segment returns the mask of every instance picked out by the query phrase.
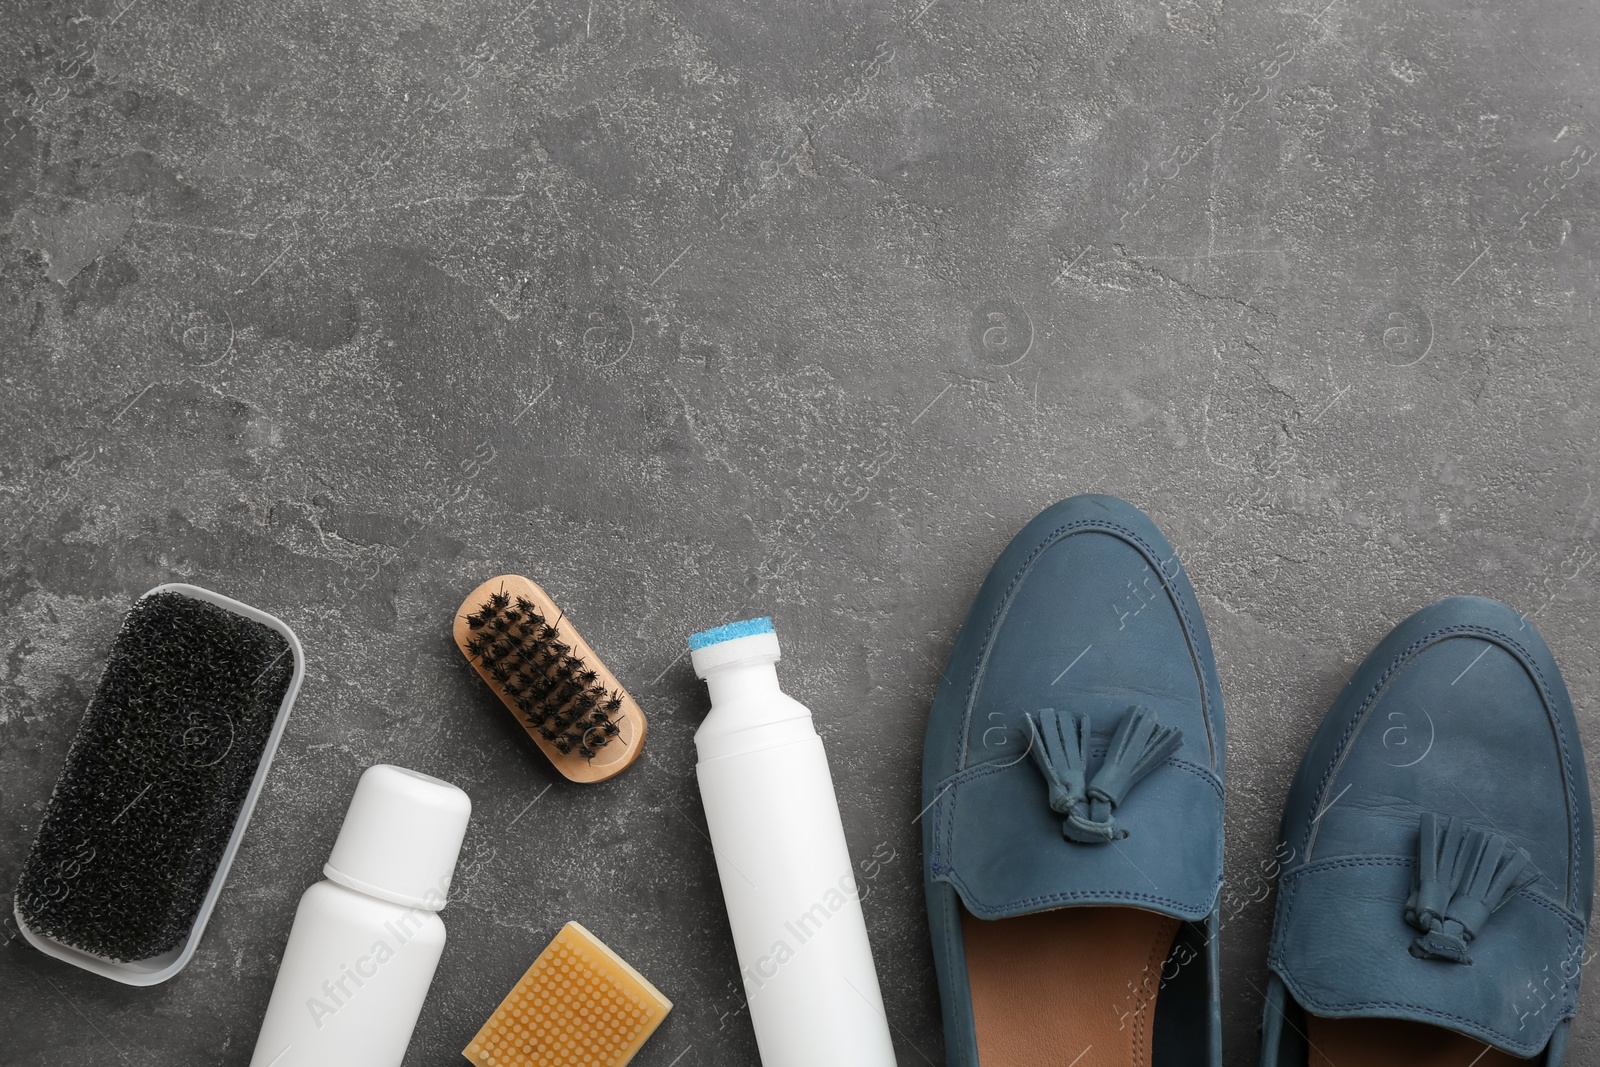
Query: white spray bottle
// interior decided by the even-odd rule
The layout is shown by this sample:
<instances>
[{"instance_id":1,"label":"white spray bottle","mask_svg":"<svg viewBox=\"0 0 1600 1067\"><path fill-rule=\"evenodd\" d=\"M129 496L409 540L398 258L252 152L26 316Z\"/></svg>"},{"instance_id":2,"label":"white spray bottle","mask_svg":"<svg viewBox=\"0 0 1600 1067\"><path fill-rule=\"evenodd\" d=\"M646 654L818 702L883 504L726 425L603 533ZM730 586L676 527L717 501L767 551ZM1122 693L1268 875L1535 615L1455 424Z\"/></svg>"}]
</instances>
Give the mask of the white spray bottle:
<instances>
[{"instance_id":1,"label":"white spray bottle","mask_svg":"<svg viewBox=\"0 0 1600 1067\"><path fill-rule=\"evenodd\" d=\"M444 906L472 808L466 793L449 783L397 766L379 764L363 772L324 873L327 877L302 895L250 1067L400 1067L445 944L445 927L436 912Z\"/></svg>"},{"instance_id":2,"label":"white spray bottle","mask_svg":"<svg viewBox=\"0 0 1600 1067\"><path fill-rule=\"evenodd\" d=\"M826 756L809 710L780 691L775 666L781 652L769 617L720 627L689 639L693 667L709 688L713 708L695 735L700 788L763 1067L895 1067L895 1058L852 865Z\"/></svg>"}]
</instances>

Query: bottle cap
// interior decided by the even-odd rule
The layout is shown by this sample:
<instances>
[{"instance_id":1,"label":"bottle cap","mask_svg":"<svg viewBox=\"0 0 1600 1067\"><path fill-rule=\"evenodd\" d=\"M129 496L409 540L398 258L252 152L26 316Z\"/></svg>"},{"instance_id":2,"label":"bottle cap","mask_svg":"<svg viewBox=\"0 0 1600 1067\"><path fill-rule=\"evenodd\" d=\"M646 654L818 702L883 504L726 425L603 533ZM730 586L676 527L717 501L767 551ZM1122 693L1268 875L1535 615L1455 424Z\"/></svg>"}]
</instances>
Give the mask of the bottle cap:
<instances>
[{"instance_id":1,"label":"bottle cap","mask_svg":"<svg viewBox=\"0 0 1600 1067\"><path fill-rule=\"evenodd\" d=\"M360 778L324 873L329 879L350 888L398 904L436 910L444 906L471 812L471 801L464 791L445 781L398 766L381 764L368 767Z\"/></svg>"},{"instance_id":2,"label":"bottle cap","mask_svg":"<svg viewBox=\"0 0 1600 1067\"><path fill-rule=\"evenodd\" d=\"M781 656L771 617L762 617L728 624L691 635L688 640L692 663L698 677L705 678L710 671L738 663L761 662L776 663Z\"/></svg>"}]
</instances>

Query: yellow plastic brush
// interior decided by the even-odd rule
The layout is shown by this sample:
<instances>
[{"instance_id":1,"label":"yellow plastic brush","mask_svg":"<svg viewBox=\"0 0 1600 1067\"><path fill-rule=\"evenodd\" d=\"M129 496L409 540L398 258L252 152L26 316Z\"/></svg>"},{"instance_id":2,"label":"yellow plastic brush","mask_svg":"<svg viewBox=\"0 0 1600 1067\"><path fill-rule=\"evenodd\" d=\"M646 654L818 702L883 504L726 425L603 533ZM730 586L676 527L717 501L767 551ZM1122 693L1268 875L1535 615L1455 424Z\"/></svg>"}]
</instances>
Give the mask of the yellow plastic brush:
<instances>
[{"instance_id":1,"label":"yellow plastic brush","mask_svg":"<svg viewBox=\"0 0 1600 1067\"><path fill-rule=\"evenodd\" d=\"M570 921L562 928L463 1051L466 1060L481 1067L622 1067L630 1061L669 1013L673 1004L642 976L579 923Z\"/></svg>"}]
</instances>

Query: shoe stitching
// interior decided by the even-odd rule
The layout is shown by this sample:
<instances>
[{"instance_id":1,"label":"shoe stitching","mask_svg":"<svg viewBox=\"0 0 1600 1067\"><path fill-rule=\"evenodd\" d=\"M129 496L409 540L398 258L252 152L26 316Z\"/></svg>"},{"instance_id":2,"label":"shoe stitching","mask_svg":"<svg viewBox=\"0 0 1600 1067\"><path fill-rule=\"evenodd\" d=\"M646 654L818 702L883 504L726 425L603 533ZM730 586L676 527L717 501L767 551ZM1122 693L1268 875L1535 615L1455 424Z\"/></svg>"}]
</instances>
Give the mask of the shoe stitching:
<instances>
[{"instance_id":1,"label":"shoe stitching","mask_svg":"<svg viewBox=\"0 0 1600 1067\"><path fill-rule=\"evenodd\" d=\"M952 790L957 786L992 774L996 774L1022 764L1014 760L995 760L973 765L956 772L944 780L944 784L934 790L937 794L941 789ZM1174 756L1163 761L1163 765L1183 770L1211 785L1220 796L1223 791L1223 787L1214 771L1207 767ZM1107 746L1100 745L1090 750L1093 755L1104 756Z\"/></svg>"},{"instance_id":2,"label":"shoe stitching","mask_svg":"<svg viewBox=\"0 0 1600 1067\"><path fill-rule=\"evenodd\" d=\"M957 772L942 787L946 796L935 798L928 816L931 822L930 835L933 845L932 865L935 874L939 874L939 859L942 853L947 859L947 863L953 863L954 851L953 837L955 826L954 816L956 795L959 786L982 777L998 773L1015 765L996 762L989 762ZM1189 761L1169 758L1168 764L1185 771L1205 782L1220 799L1224 796L1223 785L1213 772ZM946 827L943 838L944 844L941 849L939 827L942 823ZM951 817L944 817L943 810L948 806L951 812Z\"/></svg>"},{"instance_id":3,"label":"shoe stitching","mask_svg":"<svg viewBox=\"0 0 1600 1067\"><path fill-rule=\"evenodd\" d=\"M1568 809L1569 859L1564 896L1572 896L1577 880L1576 866L1582 853L1575 820L1571 815L1574 806L1571 794L1572 766L1566 737L1558 717L1550 712L1555 702L1543 672L1533 656L1522 644L1501 631L1476 624L1463 623L1436 629L1416 639L1388 663L1346 725L1324 770L1313 798L1312 809L1317 810L1336 769L1341 765L1351 738L1370 708L1394 674L1423 648L1444 636L1466 634L1489 638L1515 652L1519 661L1536 679L1550 724L1555 735L1563 766L1564 801ZM1309 855L1317 825L1314 819L1307 827L1302 838L1302 855Z\"/></svg>"},{"instance_id":4,"label":"shoe stitching","mask_svg":"<svg viewBox=\"0 0 1600 1067\"><path fill-rule=\"evenodd\" d=\"M1286 930L1292 916L1299 880L1309 872L1346 867L1377 866L1414 867L1414 861L1400 857L1362 857L1329 860L1307 865L1283 876L1279 894L1280 924L1275 924L1268 964L1302 1004L1316 1003L1320 1007L1332 1010L1363 1010L1375 1008L1398 1008L1465 1024L1479 1035L1498 1039L1517 1049L1528 1048L1531 1054L1546 1046L1555 1027L1563 1020L1575 1016L1578 976L1562 980L1562 1014L1552 1020L1550 1030L1537 1045L1523 1045L1514 1036L1472 1018L1404 1001L1374 1000L1329 1004L1307 995L1289 970L1281 932ZM1576 935L1583 929L1575 917L1526 889L1516 894L1557 915L1567 926L1567 959L1571 958Z\"/></svg>"},{"instance_id":5,"label":"shoe stitching","mask_svg":"<svg viewBox=\"0 0 1600 1067\"><path fill-rule=\"evenodd\" d=\"M1477 1036L1504 1043L1508 1047L1519 1052L1525 1049L1531 1056L1549 1044L1548 1034L1539 1045L1522 1042L1492 1027L1488 1027L1469 1017L1407 1002L1384 1000L1342 1002L1335 1005L1321 1005L1326 1010L1355 1012L1376 1009L1400 1009L1460 1024L1462 1028ZM1301 1004L1313 1002L1292 976L1284 972L1282 957L1275 954L1267 961L1274 972ZM1565 1014L1552 1022L1551 1031L1563 1020L1573 1018L1573 1014Z\"/></svg>"},{"instance_id":6,"label":"shoe stitching","mask_svg":"<svg viewBox=\"0 0 1600 1067\"><path fill-rule=\"evenodd\" d=\"M1147 955L1139 995L1142 1002L1135 1012L1135 1026L1131 1035L1133 1059L1134 1064L1150 1062L1155 1000L1160 991L1159 985L1155 990L1148 990L1151 975L1161 976L1164 972L1178 929L1174 929L1174 939L1170 939L1164 948L1160 937L1153 941Z\"/></svg>"},{"instance_id":7,"label":"shoe stitching","mask_svg":"<svg viewBox=\"0 0 1600 1067\"><path fill-rule=\"evenodd\" d=\"M1198 679L1209 752L1215 762L1220 756L1211 721L1211 704L1206 675L1199 661L1196 633L1183 597L1178 595L1166 573L1153 546L1135 531L1123 524L1097 519L1081 519L1058 527L1042 538L1019 564L1005 588L984 632L977 663L969 679L964 704L960 737L960 763L965 764L968 751L967 747L976 688L983 674L998 624L1006 612L1017 587L1040 555L1069 534L1092 530L1117 533L1136 546L1149 562L1154 561L1164 589L1178 612L1185 632L1186 644Z\"/></svg>"},{"instance_id":8,"label":"shoe stitching","mask_svg":"<svg viewBox=\"0 0 1600 1067\"><path fill-rule=\"evenodd\" d=\"M1182 912L1184 917L1195 922L1214 911L1222 880L1218 877L1207 899L1197 901L1185 900L1150 893L1110 890L1093 892L1081 891L1067 891L1012 899L1002 903L991 903L972 891L967 882L948 864L941 868L937 844L931 862L933 876L959 888L964 896L990 912L1017 907L1074 900L1109 898L1160 904ZM947 839L945 854L953 857L953 832L955 819L943 816L943 800L930 811L929 817L933 824L930 830L931 837L937 843L944 823L943 833ZM1220 853L1223 835L1220 828L1215 835L1215 843Z\"/></svg>"},{"instance_id":9,"label":"shoe stitching","mask_svg":"<svg viewBox=\"0 0 1600 1067\"><path fill-rule=\"evenodd\" d=\"M1415 868L1416 860L1407 857L1365 856L1361 857L1346 857L1319 861L1305 865L1283 875L1283 882L1288 883L1298 882L1303 876L1328 870L1363 867L1394 867ZM1530 888L1521 890L1513 896L1536 905L1559 917L1569 928L1580 931L1584 930L1586 925L1583 919Z\"/></svg>"},{"instance_id":10,"label":"shoe stitching","mask_svg":"<svg viewBox=\"0 0 1600 1067\"><path fill-rule=\"evenodd\" d=\"M946 948L946 967L954 971L955 959L955 947L953 937L954 930L959 922L959 915L952 923L947 916L944 924L944 937ZM968 1003L963 1014L963 1022L970 1016L970 980L968 980ZM969 1063L965 1048L961 1047L956 1050L963 1064ZM965 974L965 956L963 947L961 973ZM973 1062L970 1067L978 1067ZM948 906L944 910L948 912Z\"/></svg>"}]
</instances>

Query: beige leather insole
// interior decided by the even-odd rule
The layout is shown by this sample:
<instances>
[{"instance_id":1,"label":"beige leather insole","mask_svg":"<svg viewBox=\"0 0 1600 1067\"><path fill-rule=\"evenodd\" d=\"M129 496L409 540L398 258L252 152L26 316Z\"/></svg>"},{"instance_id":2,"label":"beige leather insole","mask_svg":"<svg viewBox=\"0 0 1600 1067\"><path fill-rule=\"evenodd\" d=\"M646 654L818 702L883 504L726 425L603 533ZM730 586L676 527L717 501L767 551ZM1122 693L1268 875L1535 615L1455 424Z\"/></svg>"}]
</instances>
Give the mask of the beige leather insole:
<instances>
[{"instance_id":1,"label":"beige leather insole","mask_svg":"<svg viewBox=\"0 0 1600 1067\"><path fill-rule=\"evenodd\" d=\"M1516 1067L1530 1062L1489 1048L1473 1038L1438 1027L1410 1021L1369 1018L1329 1018L1307 1015L1311 1047L1310 1067Z\"/></svg>"},{"instance_id":2,"label":"beige leather insole","mask_svg":"<svg viewBox=\"0 0 1600 1067\"><path fill-rule=\"evenodd\" d=\"M1115 907L1072 907L990 922L961 913L980 1065L986 1067L1151 1067L1151 1026L1162 969L1180 924L1179 920L1139 909Z\"/></svg>"}]
</instances>

